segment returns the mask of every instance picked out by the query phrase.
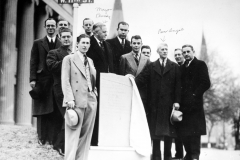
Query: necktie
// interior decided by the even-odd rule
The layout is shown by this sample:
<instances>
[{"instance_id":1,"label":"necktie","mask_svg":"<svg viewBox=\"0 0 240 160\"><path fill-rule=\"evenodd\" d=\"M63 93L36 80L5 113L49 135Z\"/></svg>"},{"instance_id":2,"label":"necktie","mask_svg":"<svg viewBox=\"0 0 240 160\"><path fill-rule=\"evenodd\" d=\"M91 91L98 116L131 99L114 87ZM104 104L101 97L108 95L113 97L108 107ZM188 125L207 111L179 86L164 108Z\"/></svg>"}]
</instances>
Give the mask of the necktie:
<instances>
[{"instance_id":1,"label":"necktie","mask_svg":"<svg viewBox=\"0 0 240 160\"><path fill-rule=\"evenodd\" d=\"M86 54L82 54L84 55L84 64L86 67L88 62Z\"/></svg>"},{"instance_id":2,"label":"necktie","mask_svg":"<svg viewBox=\"0 0 240 160\"><path fill-rule=\"evenodd\" d=\"M52 37L50 43L53 44L54 43Z\"/></svg>"},{"instance_id":3,"label":"necktie","mask_svg":"<svg viewBox=\"0 0 240 160\"><path fill-rule=\"evenodd\" d=\"M102 42L99 42L101 47L104 52L105 50Z\"/></svg>"},{"instance_id":4,"label":"necktie","mask_svg":"<svg viewBox=\"0 0 240 160\"><path fill-rule=\"evenodd\" d=\"M161 67L161 72L163 75L164 69L164 60L162 60Z\"/></svg>"},{"instance_id":5,"label":"necktie","mask_svg":"<svg viewBox=\"0 0 240 160\"><path fill-rule=\"evenodd\" d=\"M134 59L135 57L135 61L138 67L139 64L138 55L139 54L135 54Z\"/></svg>"},{"instance_id":6,"label":"necktie","mask_svg":"<svg viewBox=\"0 0 240 160\"><path fill-rule=\"evenodd\" d=\"M124 50L124 40L123 38L121 44L123 48Z\"/></svg>"},{"instance_id":7,"label":"necktie","mask_svg":"<svg viewBox=\"0 0 240 160\"><path fill-rule=\"evenodd\" d=\"M189 62L191 61L186 61L185 63L185 67L188 67L189 66Z\"/></svg>"}]
</instances>

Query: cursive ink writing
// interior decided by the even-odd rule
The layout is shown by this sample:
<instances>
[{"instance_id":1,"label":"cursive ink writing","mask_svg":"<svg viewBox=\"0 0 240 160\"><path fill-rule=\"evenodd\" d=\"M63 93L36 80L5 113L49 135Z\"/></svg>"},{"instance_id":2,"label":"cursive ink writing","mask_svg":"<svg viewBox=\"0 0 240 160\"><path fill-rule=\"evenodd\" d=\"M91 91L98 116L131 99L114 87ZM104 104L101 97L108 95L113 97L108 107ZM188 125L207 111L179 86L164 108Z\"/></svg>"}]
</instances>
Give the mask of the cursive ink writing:
<instances>
[{"instance_id":1,"label":"cursive ink writing","mask_svg":"<svg viewBox=\"0 0 240 160\"><path fill-rule=\"evenodd\" d=\"M171 33L172 32L178 34L179 32L185 30L183 28L179 29L174 29L170 28L169 30L163 30L159 29L158 32L158 34L167 33Z\"/></svg>"}]
</instances>

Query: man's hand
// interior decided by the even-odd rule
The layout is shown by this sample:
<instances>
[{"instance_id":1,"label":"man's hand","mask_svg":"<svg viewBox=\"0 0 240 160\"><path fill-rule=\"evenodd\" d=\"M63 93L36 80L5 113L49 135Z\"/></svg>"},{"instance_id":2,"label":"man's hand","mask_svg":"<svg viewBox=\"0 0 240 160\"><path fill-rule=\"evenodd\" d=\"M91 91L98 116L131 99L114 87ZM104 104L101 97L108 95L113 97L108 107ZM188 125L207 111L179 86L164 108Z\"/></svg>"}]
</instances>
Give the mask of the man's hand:
<instances>
[{"instance_id":1,"label":"man's hand","mask_svg":"<svg viewBox=\"0 0 240 160\"><path fill-rule=\"evenodd\" d=\"M177 111L180 107L179 103L174 103L173 106Z\"/></svg>"},{"instance_id":2,"label":"man's hand","mask_svg":"<svg viewBox=\"0 0 240 160\"><path fill-rule=\"evenodd\" d=\"M31 81L30 84L31 88L34 88L36 84L36 81Z\"/></svg>"},{"instance_id":3,"label":"man's hand","mask_svg":"<svg viewBox=\"0 0 240 160\"><path fill-rule=\"evenodd\" d=\"M128 75L124 75L129 78L132 77L134 80L135 77L131 74L126 74Z\"/></svg>"},{"instance_id":4,"label":"man's hand","mask_svg":"<svg viewBox=\"0 0 240 160\"><path fill-rule=\"evenodd\" d=\"M74 101L70 101L68 102L67 103L68 107L74 109L75 105L75 102Z\"/></svg>"}]
</instances>

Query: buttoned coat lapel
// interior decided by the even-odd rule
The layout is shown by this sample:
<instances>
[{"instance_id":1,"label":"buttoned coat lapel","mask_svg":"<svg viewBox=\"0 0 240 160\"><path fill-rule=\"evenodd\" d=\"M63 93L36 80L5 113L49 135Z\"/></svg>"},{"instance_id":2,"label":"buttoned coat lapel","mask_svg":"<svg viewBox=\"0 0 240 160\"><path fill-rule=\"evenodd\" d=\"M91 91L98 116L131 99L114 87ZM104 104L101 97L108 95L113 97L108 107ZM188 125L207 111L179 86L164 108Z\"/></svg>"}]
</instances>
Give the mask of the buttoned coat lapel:
<instances>
[{"instance_id":1,"label":"buttoned coat lapel","mask_svg":"<svg viewBox=\"0 0 240 160\"><path fill-rule=\"evenodd\" d=\"M137 71L138 66L137 65L133 55L134 54L132 51L129 55L129 56L126 57L132 69L133 69Z\"/></svg>"},{"instance_id":2,"label":"buttoned coat lapel","mask_svg":"<svg viewBox=\"0 0 240 160\"><path fill-rule=\"evenodd\" d=\"M168 59L167 58L166 67L165 65L163 75L167 73L172 67L172 62Z\"/></svg>"},{"instance_id":3,"label":"buttoned coat lapel","mask_svg":"<svg viewBox=\"0 0 240 160\"><path fill-rule=\"evenodd\" d=\"M76 66L81 72L84 76L86 79L86 75L85 70L83 65L84 65L79 56L79 54L78 56L76 52L73 56L73 62Z\"/></svg>"},{"instance_id":4,"label":"buttoned coat lapel","mask_svg":"<svg viewBox=\"0 0 240 160\"><path fill-rule=\"evenodd\" d=\"M49 50L48 41L47 36L45 36L42 41L43 42L41 42L43 47L47 52L48 54Z\"/></svg>"},{"instance_id":5,"label":"buttoned coat lapel","mask_svg":"<svg viewBox=\"0 0 240 160\"><path fill-rule=\"evenodd\" d=\"M145 66L148 59L147 57L143 56L143 54L141 54L139 63L136 75L136 77L139 73L140 75L140 73L143 69Z\"/></svg>"},{"instance_id":6,"label":"buttoned coat lapel","mask_svg":"<svg viewBox=\"0 0 240 160\"><path fill-rule=\"evenodd\" d=\"M155 72L156 72L161 76L162 76L161 71L161 69L159 59L157 61L153 62L153 68Z\"/></svg>"}]
</instances>

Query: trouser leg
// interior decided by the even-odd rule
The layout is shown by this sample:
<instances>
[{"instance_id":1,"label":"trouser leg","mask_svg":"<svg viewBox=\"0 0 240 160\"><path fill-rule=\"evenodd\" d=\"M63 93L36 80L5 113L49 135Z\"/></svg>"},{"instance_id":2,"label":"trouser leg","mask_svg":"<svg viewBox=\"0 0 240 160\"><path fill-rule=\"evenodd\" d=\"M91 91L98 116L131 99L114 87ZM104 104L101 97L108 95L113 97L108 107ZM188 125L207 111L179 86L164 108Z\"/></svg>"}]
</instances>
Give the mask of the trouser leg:
<instances>
[{"instance_id":1,"label":"trouser leg","mask_svg":"<svg viewBox=\"0 0 240 160\"><path fill-rule=\"evenodd\" d=\"M165 136L164 139L164 157L165 159L170 158L172 157L171 153L172 139L171 137Z\"/></svg>"},{"instance_id":2,"label":"trouser leg","mask_svg":"<svg viewBox=\"0 0 240 160\"><path fill-rule=\"evenodd\" d=\"M153 140L153 144L152 159L155 160L161 160L161 155L160 144L160 140L159 139L155 139Z\"/></svg>"},{"instance_id":3,"label":"trouser leg","mask_svg":"<svg viewBox=\"0 0 240 160\"><path fill-rule=\"evenodd\" d=\"M182 141L180 137L176 137L178 138L175 138L175 148L176 152L175 157L179 158L183 158L183 146Z\"/></svg>"},{"instance_id":4,"label":"trouser leg","mask_svg":"<svg viewBox=\"0 0 240 160\"><path fill-rule=\"evenodd\" d=\"M191 151L191 157L192 159L190 160L198 160L200 155L201 142L200 144L201 140L201 137L199 136L191 136L190 140L191 139L190 145Z\"/></svg>"},{"instance_id":5,"label":"trouser leg","mask_svg":"<svg viewBox=\"0 0 240 160\"><path fill-rule=\"evenodd\" d=\"M190 137L188 136L184 136L182 137L181 137L184 148L185 148L186 154L184 157L185 159L183 160L191 160L191 148L190 144L191 140L190 142Z\"/></svg>"},{"instance_id":6,"label":"trouser leg","mask_svg":"<svg viewBox=\"0 0 240 160\"><path fill-rule=\"evenodd\" d=\"M95 96L96 95L92 92L91 91L88 95L88 106L85 111L84 116L83 122L81 130L80 137L79 141L76 155L76 159L81 160L86 160L88 159L88 155L90 147L91 138L92 136L93 130L96 114L97 106Z\"/></svg>"}]
</instances>

